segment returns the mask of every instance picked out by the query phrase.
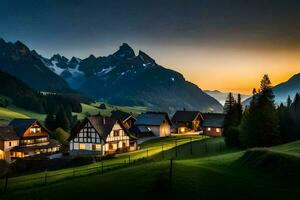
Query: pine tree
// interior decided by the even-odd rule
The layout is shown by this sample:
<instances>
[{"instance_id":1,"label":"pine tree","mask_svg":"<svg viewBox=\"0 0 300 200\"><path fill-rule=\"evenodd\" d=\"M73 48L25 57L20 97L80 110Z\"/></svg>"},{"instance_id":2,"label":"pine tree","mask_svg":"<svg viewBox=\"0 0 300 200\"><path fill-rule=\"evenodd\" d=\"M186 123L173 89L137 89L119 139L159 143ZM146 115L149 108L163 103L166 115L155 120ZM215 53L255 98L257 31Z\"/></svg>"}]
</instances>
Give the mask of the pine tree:
<instances>
[{"instance_id":1,"label":"pine tree","mask_svg":"<svg viewBox=\"0 0 300 200\"><path fill-rule=\"evenodd\" d=\"M49 130L54 131L57 127L57 123L55 118L53 114L47 114L46 118L45 119L45 125Z\"/></svg>"},{"instance_id":2,"label":"pine tree","mask_svg":"<svg viewBox=\"0 0 300 200\"><path fill-rule=\"evenodd\" d=\"M227 97L224 105L224 113L227 113L231 111L234 104L235 104L235 100L231 92L230 92Z\"/></svg>"},{"instance_id":3,"label":"pine tree","mask_svg":"<svg viewBox=\"0 0 300 200\"><path fill-rule=\"evenodd\" d=\"M249 109L244 114L241 126L242 133L241 134L240 139L244 147L265 146L270 146L278 144L282 142L279 130L279 116L274 103L274 95L272 89L271 82L268 75L264 75L260 85L260 93L255 94L252 99Z\"/></svg>"},{"instance_id":4,"label":"pine tree","mask_svg":"<svg viewBox=\"0 0 300 200\"><path fill-rule=\"evenodd\" d=\"M60 127L66 131L69 131L70 127L70 123L66 114L63 106L61 106L59 111L56 116L56 121L59 127Z\"/></svg>"}]
</instances>

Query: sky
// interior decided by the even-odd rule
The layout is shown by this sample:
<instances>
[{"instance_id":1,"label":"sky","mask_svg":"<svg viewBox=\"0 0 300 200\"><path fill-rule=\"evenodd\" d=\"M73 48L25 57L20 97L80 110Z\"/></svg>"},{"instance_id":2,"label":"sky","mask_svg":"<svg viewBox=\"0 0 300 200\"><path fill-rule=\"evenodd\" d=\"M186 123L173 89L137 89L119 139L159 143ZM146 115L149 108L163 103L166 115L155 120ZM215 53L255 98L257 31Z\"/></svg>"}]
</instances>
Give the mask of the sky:
<instances>
[{"instance_id":1,"label":"sky","mask_svg":"<svg viewBox=\"0 0 300 200\"><path fill-rule=\"evenodd\" d=\"M32 49L47 57L57 53L70 57L75 56L84 58L92 54L96 56L105 56L114 52L124 41L137 51L141 50L147 53L163 66L181 72L187 80L193 82L203 89L238 92L249 94L254 87L258 87L261 78L265 73L269 74L273 85L285 81L293 75L300 72L300 1L294 0L172 0L153 0L149 1L133 0L39 0L0 0L0 37L7 41L13 41L20 40Z\"/></svg>"}]
</instances>

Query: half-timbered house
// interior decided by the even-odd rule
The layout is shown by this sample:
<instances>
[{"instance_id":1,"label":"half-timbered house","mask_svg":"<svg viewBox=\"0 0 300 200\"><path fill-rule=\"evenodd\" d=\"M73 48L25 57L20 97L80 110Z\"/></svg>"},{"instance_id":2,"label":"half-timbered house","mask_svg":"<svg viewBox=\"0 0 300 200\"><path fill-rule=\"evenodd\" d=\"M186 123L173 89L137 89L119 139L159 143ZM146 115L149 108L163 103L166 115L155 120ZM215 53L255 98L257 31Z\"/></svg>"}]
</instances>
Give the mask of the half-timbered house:
<instances>
[{"instance_id":1,"label":"half-timbered house","mask_svg":"<svg viewBox=\"0 0 300 200\"><path fill-rule=\"evenodd\" d=\"M72 154L91 154L104 155L114 153L119 153L124 152L133 151L137 149L137 142L135 138L129 134L127 130L121 121L110 117L106 117L98 115L86 118L73 129L70 139L70 150Z\"/></svg>"},{"instance_id":2,"label":"half-timbered house","mask_svg":"<svg viewBox=\"0 0 300 200\"><path fill-rule=\"evenodd\" d=\"M136 120L130 113L125 112L118 110L114 111L111 112L111 117L121 121L126 129L130 129L133 125Z\"/></svg>"}]
</instances>

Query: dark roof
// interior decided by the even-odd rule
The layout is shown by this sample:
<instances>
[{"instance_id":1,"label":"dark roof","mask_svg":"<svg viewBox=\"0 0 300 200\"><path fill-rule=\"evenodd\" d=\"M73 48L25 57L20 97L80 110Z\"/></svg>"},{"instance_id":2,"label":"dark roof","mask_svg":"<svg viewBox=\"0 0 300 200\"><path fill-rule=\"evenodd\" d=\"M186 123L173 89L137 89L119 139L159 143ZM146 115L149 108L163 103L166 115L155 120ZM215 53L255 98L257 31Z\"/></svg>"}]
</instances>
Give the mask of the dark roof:
<instances>
[{"instance_id":1,"label":"dark roof","mask_svg":"<svg viewBox=\"0 0 300 200\"><path fill-rule=\"evenodd\" d=\"M194 120L200 115L200 118L203 119L203 118L200 112L198 111L175 111L177 112L173 115L172 120L173 124L175 122L192 122Z\"/></svg>"},{"instance_id":2,"label":"dark roof","mask_svg":"<svg viewBox=\"0 0 300 200\"><path fill-rule=\"evenodd\" d=\"M105 141L112 130L113 126L117 123L120 125L127 135L131 137L131 139L136 139L132 137L131 136L126 129L121 121L113 118L111 117L105 117L100 115L96 115L94 116L88 117L83 120L83 122L75 126L75 127L72 131L71 137L68 139L70 140L76 137L79 132L84 126L87 122L90 122L102 139Z\"/></svg>"},{"instance_id":3,"label":"dark roof","mask_svg":"<svg viewBox=\"0 0 300 200\"><path fill-rule=\"evenodd\" d=\"M204 118L202 126L205 127L221 127L219 128L223 127L224 122L225 114L219 113L202 113L203 118Z\"/></svg>"},{"instance_id":4,"label":"dark roof","mask_svg":"<svg viewBox=\"0 0 300 200\"><path fill-rule=\"evenodd\" d=\"M18 134L17 133L13 127L9 126L0 126L0 140L18 140L19 138Z\"/></svg>"},{"instance_id":5,"label":"dark roof","mask_svg":"<svg viewBox=\"0 0 300 200\"><path fill-rule=\"evenodd\" d=\"M169 118L167 113L161 112L146 112L141 114L137 117L137 121L133 124L136 125L151 125L158 126L162 124L164 120L167 120L170 125L172 124Z\"/></svg>"},{"instance_id":6,"label":"dark roof","mask_svg":"<svg viewBox=\"0 0 300 200\"><path fill-rule=\"evenodd\" d=\"M123 122L124 122L130 118L136 119L129 113L118 110L115 111L112 111L111 113L111 117L115 119L117 119Z\"/></svg>"},{"instance_id":7,"label":"dark roof","mask_svg":"<svg viewBox=\"0 0 300 200\"><path fill-rule=\"evenodd\" d=\"M23 136L25 131L34 123L38 120L34 119L13 119L9 124L9 126L13 127L20 136Z\"/></svg>"}]
</instances>

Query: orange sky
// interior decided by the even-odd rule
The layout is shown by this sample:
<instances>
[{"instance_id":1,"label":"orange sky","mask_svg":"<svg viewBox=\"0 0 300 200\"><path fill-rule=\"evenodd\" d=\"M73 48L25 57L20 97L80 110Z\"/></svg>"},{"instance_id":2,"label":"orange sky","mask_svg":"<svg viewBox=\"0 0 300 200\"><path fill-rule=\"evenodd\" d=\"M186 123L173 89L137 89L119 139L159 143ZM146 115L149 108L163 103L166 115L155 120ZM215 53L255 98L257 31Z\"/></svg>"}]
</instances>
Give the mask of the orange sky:
<instances>
[{"instance_id":1,"label":"orange sky","mask_svg":"<svg viewBox=\"0 0 300 200\"><path fill-rule=\"evenodd\" d=\"M160 64L166 67L173 69L182 73L186 79L196 84L203 89L238 92L246 94L251 93L253 87L259 87L259 82L263 75L264 74L269 74L273 85L283 82L290 78L293 74L300 73L300 51L282 50L243 50L242 48L238 49L205 47L189 47L189 48L178 46L168 47L164 46L159 52L152 51L150 47L145 47L147 52Z\"/></svg>"}]
</instances>

